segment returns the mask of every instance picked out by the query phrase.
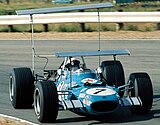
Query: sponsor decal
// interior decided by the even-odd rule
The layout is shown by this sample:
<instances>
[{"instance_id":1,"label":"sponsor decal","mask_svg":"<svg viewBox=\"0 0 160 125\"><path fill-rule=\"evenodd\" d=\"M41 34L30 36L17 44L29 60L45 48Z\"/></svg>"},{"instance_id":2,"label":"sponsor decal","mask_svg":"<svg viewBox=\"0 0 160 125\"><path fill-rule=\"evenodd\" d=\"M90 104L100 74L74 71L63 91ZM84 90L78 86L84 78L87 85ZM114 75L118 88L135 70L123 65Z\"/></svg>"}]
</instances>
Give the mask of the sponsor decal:
<instances>
[{"instance_id":1,"label":"sponsor decal","mask_svg":"<svg viewBox=\"0 0 160 125\"><path fill-rule=\"evenodd\" d=\"M85 104L89 106L90 106L92 102L90 100L84 99L83 102Z\"/></svg>"},{"instance_id":2,"label":"sponsor decal","mask_svg":"<svg viewBox=\"0 0 160 125\"><path fill-rule=\"evenodd\" d=\"M91 95L103 96L112 95L116 93L114 90L107 88L91 88L93 89L88 89L86 92L86 94Z\"/></svg>"},{"instance_id":3,"label":"sponsor decal","mask_svg":"<svg viewBox=\"0 0 160 125\"><path fill-rule=\"evenodd\" d=\"M87 83L96 83L97 81L97 80L90 78L86 78L84 79L80 82Z\"/></svg>"},{"instance_id":4,"label":"sponsor decal","mask_svg":"<svg viewBox=\"0 0 160 125\"><path fill-rule=\"evenodd\" d=\"M69 84L65 84L63 80L58 86L57 89L59 91L58 94L59 96L58 97L60 101L62 101L66 99L68 99L68 92L63 92L67 89L68 85Z\"/></svg>"},{"instance_id":5,"label":"sponsor decal","mask_svg":"<svg viewBox=\"0 0 160 125\"><path fill-rule=\"evenodd\" d=\"M57 87L57 88L58 91L65 90L63 89L65 85L63 80Z\"/></svg>"},{"instance_id":6,"label":"sponsor decal","mask_svg":"<svg viewBox=\"0 0 160 125\"><path fill-rule=\"evenodd\" d=\"M83 98L87 95L84 93L80 93L79 96L81 98Z\"/></svg>"},{"instance_id":7,"label":"sponsor decal","mask_svg":"<svg viewBox=\"0 0 160 125\"><path fill-rule=\"evenodd\" d=\"M57 86L57 90L60 91L65 91L67 89L69 85L64 83L64 81L63 81Z\"/></svg>"}]
</instances>

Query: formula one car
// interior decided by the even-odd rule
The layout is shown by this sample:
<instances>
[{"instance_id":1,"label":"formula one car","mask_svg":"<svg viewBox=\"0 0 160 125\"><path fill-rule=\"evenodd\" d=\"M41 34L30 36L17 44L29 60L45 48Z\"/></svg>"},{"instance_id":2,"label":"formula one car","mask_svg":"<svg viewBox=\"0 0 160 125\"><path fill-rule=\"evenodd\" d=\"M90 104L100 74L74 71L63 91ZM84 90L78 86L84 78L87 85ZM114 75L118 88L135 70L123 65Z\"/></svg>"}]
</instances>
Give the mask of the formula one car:
<instances>
[{"instance_id":1,"label":"formula one car","mask_svg":"<svg viewBox=\"0 0 160 125\"><path fill-rule=\"evenodd\" d=\"M103 115L108 113L115 112L119 107L124 106L130 107L131 113L141 114L148 113L152 106L153 94L151 81L147 73L132 73L129 78L128 82L125 84L124 72L121 62L116 60L116 55L128 55L131 53L127 50L109 50L105 51L99 51L77 52L64 52L54 54L58 57L64 57L64 60L57 70L44 70L44 76L41 76L37 73L34 78L30 69L28 68L14 68L10 76L9 93L10 91L10 99L14 108L27 108L33 105L37 119L41 122L52 122L56 120L59 108L66 110L70 109L75 112L93 115ZM88 69L83 57L90 56L108 56L110 55L114 56L114 60L110 61L102 61L100 66L96 69ZM81 57L81 61L76 58L74 57Z\"/></svg>"},{"instance_id":2,"label":"formula one car","mask_svg":"<svg viewBox=\"0 0 160 125\"><path fill-rule=\"evenodd\" d=\"M55 56L59 58L64 58L63 62L60 65L56 70L49 70L43 69L43 75L36 73L34 69L35 57L41 57L38 55L36 55L34 45L33 34L32 36L32 70L29 68L13 68L13 69L10 75L9 84L9 92L10 100L14 108L18 109L23 108L30 108L34 105L34 109L37 119L41 122L54 122L57 118L58 112L60 109L73 111L77 113L82 113L86 115L103 115L117 111L121 106L129 107L132 113L140 114L144 114L149 112L152 106L153 98L153 94L152 83L148 74L144 72L131 73L128 82L125 82L125 77L123 67L120 61L119 62L116 58L117 55L130 55L130 52L127 50L100 50L100 35L99 38L99 50L95 51L77 52L66 52L56 53ZM72 10L97 9L99 14L99 8L112 7L112 4L95 4L79 6L71 7L65 7L49 9L24 10L17 12L23 15L29 14L31 18L31 23L33 24L33 14L49 13L54 12L60 12ZM99 57L99 64L92 69L88 68L84 57L92 56ZM113 56L113 60L105 60L101 61L101 57L105 56ZM32 27L32 34L33 32L33 26Z\"/></svg>"}]
</instances>

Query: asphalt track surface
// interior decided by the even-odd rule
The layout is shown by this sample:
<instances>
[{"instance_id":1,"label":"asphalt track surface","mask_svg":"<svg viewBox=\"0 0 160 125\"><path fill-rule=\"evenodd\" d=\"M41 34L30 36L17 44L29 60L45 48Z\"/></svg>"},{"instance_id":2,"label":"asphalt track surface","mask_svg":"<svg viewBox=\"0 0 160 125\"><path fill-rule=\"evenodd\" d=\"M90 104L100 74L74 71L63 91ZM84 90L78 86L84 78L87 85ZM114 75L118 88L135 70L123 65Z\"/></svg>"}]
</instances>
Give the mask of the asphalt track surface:
<instances>
[{"instance_id":1,"label":"asphalt track surface","mask_svg":"<svg viewBox=\"0 0 160 125\"><path fill-rule=\"evenodd\" d=\"M139 71L142 72L147 72L150 76L152 80L153 84L154 92L154 100L152 109L150 113L146 115L135 115L131 114L128 108L120 108L117 112L107 115L104 117L87 117L78 115L70 111L60 111L58 117L57 122L52 124L59 125L63 124L70 125L93 125L106 124L110 124L133 125L131 124L140 125L159 125L160 117L160 57L160 40L117 40L109 41L111 40L101 41L101 50L122 49L127 49L131 52L131 56L119 56L118 58L123 64L126 75L126 81L130 73ZM15 110L11 105L9 100L8 89L8 80L10 71L14 67L31 67L31 47L30 41L19 41L13 40L9 41L1 40L0 43L0 113L20 118L36 123L41 124L37 120L34 113L34 109L23 109ZM70 51L98 50L98 42L94 40L86 41L66 41L68 40L60 41L51 41L35 41L37 49L36 49L38 54L54 54L55 52ZM52 68L56 69L62 60L62 59L53 58L47 67L51 69ZM45 63L45 59L36 59L36 72L41 72ZM97 66L96 62L97 58L89 58L89 62L91 67L96 68ZM104 60L111 59L111 58L106 56Z\"/></svg>"}]
</instances>

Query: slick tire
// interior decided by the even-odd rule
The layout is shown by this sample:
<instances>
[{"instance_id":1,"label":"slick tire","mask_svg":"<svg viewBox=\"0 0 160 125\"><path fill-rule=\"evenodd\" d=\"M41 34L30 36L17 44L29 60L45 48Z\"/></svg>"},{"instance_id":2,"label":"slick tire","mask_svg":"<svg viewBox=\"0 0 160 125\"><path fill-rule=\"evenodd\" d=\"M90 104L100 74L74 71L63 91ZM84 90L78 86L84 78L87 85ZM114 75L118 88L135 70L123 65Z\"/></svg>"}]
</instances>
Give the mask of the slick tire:
<instances>
[{"instance_id":1,"label":"slick tire","mask_svg":"<svg viewBox=\"0 0 160 125\"><path fill-rule=\"evenodd\" d=\"M11 72L10 76L9 77L9 95L12 106L16 109L31 108L33 103L33 99L34 85L34 79L31 71L30 68L14 68Z\"/></svg>"},{"instance_id":2,"label":"slick tire","mask_svg":"<svg viewBox=\"0 0 160 125\"><path fill-rule=\"evenodd\" d=\"M149 113L149 112L151 109L153 101L153 92L152 83L150 78L148 74L146 73L132 73L129 78L129 79L133 85L133 89L131 90L129 94L132 96L130 97L135 97L139 96L142 102L142 105L140 106L134 106L130 107L130 111L134 114L145 114Z\"/></svg>"},{"instance_id":3,"label":"slick tire","mask_svg":"<svg viewBox=\"0 0 160 125\"><path fill-rule=\"evenodd\" d=\"M125 77L123 67L120 61L103 61L101 64L103 78L104 78L106 82L107 80L107 84L111 86L115 86L114 85L118 87L119 86L121 86L125 84ZM120 92L119 95L122 97L124 94L124 92Z\"/></svg>"},{"instance_id":4,"label":"slick tire","mask_svg":"<svg viewBox=\"0 0 160 125\"><path fill-rule=\"evenodd\" d=\"M39 81L35 87L34 94L34 107L35 113L37 117L38 121L42 122L43 123L48 123L55 122L56 119L58 114L58 95L56 86L53 81L40 81L40 83Z\"/></svg>"}]
</instances>

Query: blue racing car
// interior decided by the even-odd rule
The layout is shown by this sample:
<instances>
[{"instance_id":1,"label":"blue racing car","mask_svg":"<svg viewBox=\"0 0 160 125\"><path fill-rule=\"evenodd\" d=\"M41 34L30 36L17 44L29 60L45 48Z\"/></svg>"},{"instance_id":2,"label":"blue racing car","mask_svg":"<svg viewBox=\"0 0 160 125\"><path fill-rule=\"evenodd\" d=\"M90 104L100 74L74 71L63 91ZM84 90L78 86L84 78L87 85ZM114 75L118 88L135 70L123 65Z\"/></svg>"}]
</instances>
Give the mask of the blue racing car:
<instances>
[{"instance_id":1,"label":"blue racing car","mask_svg":"<svg viewBox=\"0 0 160 125\"><path fill-rule=\"evenodd\" d=\"M37 119L41 122L54 122L57 117L59 109L67 110L71 110L78 113L82 113L88 115L103 115L114 112L120 107L123 106L129 107L132 113L140 114L144 114L149 112L152 106L153 99L153 95L152 84L150 78L148 74L143 72L133 73L129 76L129 79L127 83L125 83L124 71L122 65L120 61L116 60L116 55L128 55L131 53L127 50L109 50L105 51L98 51L76 52L68 52L56 53L55 55L60 58L64 58L62 63L57 70L44 70L44 76L36 74L34 78L30 68L14 68L10 76L9 93L10 91L10 99L14 108L30 108L33 104ZM100 57L105 56L113 56L113 60L107 60L101 61L99 67L92 69L87 68L87 65L84 58L88 56L96 56Z\"/></svg>"}]
</instances>

